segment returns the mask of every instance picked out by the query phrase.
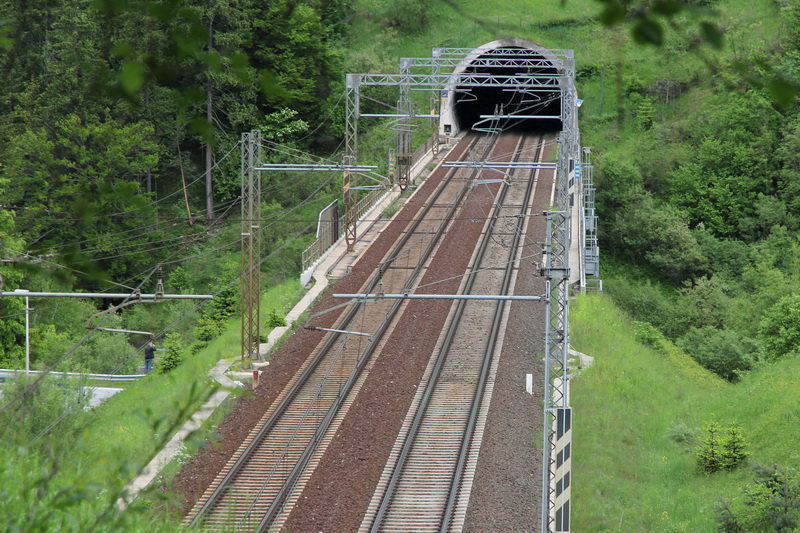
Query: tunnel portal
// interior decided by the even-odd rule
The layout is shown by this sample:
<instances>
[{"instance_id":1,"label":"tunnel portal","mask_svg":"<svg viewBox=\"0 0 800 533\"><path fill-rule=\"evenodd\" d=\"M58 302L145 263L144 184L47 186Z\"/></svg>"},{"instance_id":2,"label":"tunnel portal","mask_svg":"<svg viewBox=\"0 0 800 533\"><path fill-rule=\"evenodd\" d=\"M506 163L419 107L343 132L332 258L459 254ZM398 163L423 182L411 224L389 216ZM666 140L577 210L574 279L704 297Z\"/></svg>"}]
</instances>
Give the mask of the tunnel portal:
<instances>
[{"instance_id":1,"label":"tunnel portal","mask_svg":"<svg viewBox=\"0 0 800 533\"><path fill-rule=\"evenodd\" d=\"M452 115L456 123L455 130L470 130L489 131L498 129L546 132L560 131L562 127L561 118L514 118L513 115L524 117L538 116L543 117L561 117L561 91L555 86L553 90L547 89L522 89L507 87L491 87L457 86L453 92ZM500 76L517 75L558 75L558 70L548 58L531 50L515 46L508 46L485 51L467 65L463 72ZM524 50L524 58L540 60L520 66L520 51ZM511 116L501 119L491 119L486 116ZM483 59L492 59L496 61L479 61Z\"/></svg>"}]
</instances>

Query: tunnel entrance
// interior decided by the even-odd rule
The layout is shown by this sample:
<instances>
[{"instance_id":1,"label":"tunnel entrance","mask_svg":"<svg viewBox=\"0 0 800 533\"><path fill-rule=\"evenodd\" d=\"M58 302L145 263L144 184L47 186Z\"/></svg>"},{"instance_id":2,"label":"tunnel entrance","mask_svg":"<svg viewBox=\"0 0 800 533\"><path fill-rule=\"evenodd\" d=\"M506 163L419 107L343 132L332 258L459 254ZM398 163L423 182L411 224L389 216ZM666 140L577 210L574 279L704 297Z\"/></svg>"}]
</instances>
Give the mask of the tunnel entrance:
<instances>
[{"instance_id":1,"label":"tunnel entrance","mask_svg":"<svg viewBox=\"0 0 800 533\"><path fill-rule=\"evenodd\" d=\"M550 88L523 89L508 87L492 87L458 86L453 90L453 115L457 130L472 130L485 131L508 130L546 132L557 132L562 130L562 109L561 92L558 87ZM507 46L484 51L465 68L464 73L488 74L494 76L505 76L558 75L558 70L549 59L533 50L515 46ZM527 61L521 61L522 56Z\"/></svg>"}]
</instances>

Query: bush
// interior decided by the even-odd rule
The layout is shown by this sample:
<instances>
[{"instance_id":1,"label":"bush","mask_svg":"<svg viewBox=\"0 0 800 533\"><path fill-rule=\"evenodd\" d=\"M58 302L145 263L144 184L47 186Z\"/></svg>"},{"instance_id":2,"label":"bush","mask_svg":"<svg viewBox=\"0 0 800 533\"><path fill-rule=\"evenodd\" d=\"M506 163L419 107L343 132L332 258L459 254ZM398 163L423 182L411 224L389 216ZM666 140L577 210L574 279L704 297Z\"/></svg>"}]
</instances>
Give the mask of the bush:
<instances>
[{"instance_id":1,"label":"bush","mask_svg":"<svg viewBox=\"0 0 800 533\"><path fill-rule=\"evenodd\" d=\"M760 323L759 334L763 340L767 359L774 361L786 355L797 351L800 346L800 295L790 295L782 298L771 308L766 313Z\"/></svg>"},{"instance_id":2,"label":"bush","mask_svg":"<svg viewBox=\"0 0 800 533\"><path fill-rule=\"evenodd\" d=\"M721 330L711 327L693 328L675 343L695 359L699 364L730 382L737 382L741 374L751 369L757 359L758 347L755 342L731 330Z\"/></svg>"},{"instance_id":3,"label":"bush","mask_svg":"<svg viewBox=\"0 0 800 533\"><path fill-rule=\"evenodd\" d=\"M635 320L648 323L663 333L666 337L675 338L684 333L687 328L682 323L674 302L668 297L659 285L648 280L642 281L617 277L608 277L604 282L604 290L611 296L615 303L630 315Z\"/></svg>"},{"instance_id":4,"label":"bush","mask_svg":"<svg viewBox=\"0 0 800 533\"><path fill-rule=\"evenodd\" d=\"M165 374L175 369L182 363L183 359L184 346L183 345L178 334L172 333L165 338L164 343L165 354L161 362L158 367L159 374Z\"/></svg>"},{"instance_id":5,"label":"bush","mask_svg":"<svg viewBox=\"0 0 800 533\"><path fill-rule=\"evenodd\" d=\"M664 337L662 333L650 323L633 321L635 339L642 344L655 348L659 348L659 343Z\"/></svg>"},{"instance_id":6,"label":"bush","mask_svg":"<svg viewBox=\"0 0 800 533\"><path fill-rule=\"evenodd\" d=\"M746 461L749 454L747 450L748 445L738 426L733 426L722 428L718 422L712 421L705 426L706 435L701 440L701 444L695 450L696 463L699 471L705 474L712 474L722 470L729 471L735 469Z\"/></svg>"},{"instance_id":7,"label":"bush","mask_svg":"<svg viewBox=\"0 0 800 533\"><path fill-rule=\"evenodd\" d=\"M389 5L385 13L386 19L388 25L398 27L403 31L409 33L415 33L423 31L427 26L431 19L429 12L430 6L428 3L422 0L393 0Z\"/></svg>"},{"instance_id":8,"label":"bush","mask_svg":"<svg viewBox=\"0 0 800 533\"><path fill-rule=\"evenodd\" d=\"M288 325L285 319L277 314L276 310L273 309L268 316L267 321L267 326L271 328L280 327L284 327Z\"/></svg>"},{"instance_id":9,"label":"bush","mask_svg":"<svg viewBox=\"0 0 800 533\"><path fill-rule=\"evenodd\" d=\"M718 531L729 533L743 533L753 531L767 531L784 532L795 531L800 523L800 483L793 471L776 466L772 467L754 467L755 483L742 489L743 497L730 502L724 502L716 508L716 518Z\"/></svg>"},{"instance_id":10,"label":"bush","mask_svg":"<svg viewBox=\"0 0 800 533\"><path fill-rule=\"evenodd\" d=\"M18 374L7 382L3 391L4 405L16 400L15 406L0 414L0 435L7 447L12 444L31 447L39 435L50 434L47 438L39 440L37 444L48 445L56 436L66 442L80 427L84 412L82 408L87 399L83 387L84 379L46 377L36 386L31 386L37 377Z\"/></svg>"},{"instance_id":11,"label":"bush","mask_svg":"<svg viewBox=\"0 0 800 533\"><path fill-rule=\"evenodd\" d=\"M696 447L700 441L698 437L699 429L689 427L685 423L681 422L672 428L667 433L667 438L678 444L681 444L690 447Z\"/></svg>"}]
</instances>

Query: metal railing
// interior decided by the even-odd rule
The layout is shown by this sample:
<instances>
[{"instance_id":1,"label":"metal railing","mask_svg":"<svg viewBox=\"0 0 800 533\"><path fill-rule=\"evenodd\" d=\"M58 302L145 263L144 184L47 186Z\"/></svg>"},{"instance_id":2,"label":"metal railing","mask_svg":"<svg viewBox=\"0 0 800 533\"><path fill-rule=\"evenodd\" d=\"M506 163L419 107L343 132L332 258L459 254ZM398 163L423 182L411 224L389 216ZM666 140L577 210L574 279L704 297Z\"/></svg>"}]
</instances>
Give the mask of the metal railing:
<instances>
[{"instance_id":1,"label":"metal railing","mask_svg":"<svg viewBox=\"0 0 800 533\"><path fill-rule=\"evenodd\" d=\"M324 228L320 227L317 239L302 252L302 271L305 272L309 269L331 248L342 239L340 235L334 240L330 234L330 225ZM371 210L391 189L374 189L358 200L356 207L356 219L359 220ZM412 165L421 160L439 141L438 132L434 132L425 142L412 153ZM338 228L344 228L344 219L340 216Z\"/></svg>"},{"instance_id":2,"label":"metal railing","mask_svg":"<svg viewBox=\"0 0 800 533\"><path fill-rule=\"evenodd\" d=\"M145 374L122 375L112 374L87 374L71 372L56 372L52 371L47 374L54 377L83 377L92 380L116 382L120 382L135 381L144 377ZM5 378L14 377L19 374L41 375L43 371L30 370L30 371L10 369L0 369L0 378Z\"/></svg>"}]
</instances>

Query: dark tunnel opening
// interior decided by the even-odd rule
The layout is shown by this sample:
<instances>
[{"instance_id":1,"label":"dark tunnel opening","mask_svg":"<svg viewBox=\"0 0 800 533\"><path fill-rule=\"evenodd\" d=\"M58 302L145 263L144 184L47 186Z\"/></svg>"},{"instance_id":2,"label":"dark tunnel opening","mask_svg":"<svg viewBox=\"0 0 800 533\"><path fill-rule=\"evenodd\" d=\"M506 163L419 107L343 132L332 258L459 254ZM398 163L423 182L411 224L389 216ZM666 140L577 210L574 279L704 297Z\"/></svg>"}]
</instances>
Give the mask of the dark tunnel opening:
<instances>
[{"instance_id":1,"label":"dark tunnel opening","mask_svg":"<svg viewBox=\"0 0 800 533\"><path fill-rule=\"evenodd\" d=\"M460 128L482 130L493 127L509 130L534 132L561 132L562 124L560 119L547 118L525 119L505 119L499 122L485 119L480 116L495 115L498 111L498 106L502 106L501 115L517 114L516 115L561 116L561 100L559 91L523 92L515 89L496 87L466 87L458 86L456 90L453 111ZM486 73L495 75L540 74L557 74L557 69L548 61L549 67L508 67L470 66L465 70L469 73ZM504 50L520 50L519 46L496 49L478 57L483 58L518 59L519 55L503 54ZM536 58L546 59L543 55Z\"/></svg>"}]
</instances>

